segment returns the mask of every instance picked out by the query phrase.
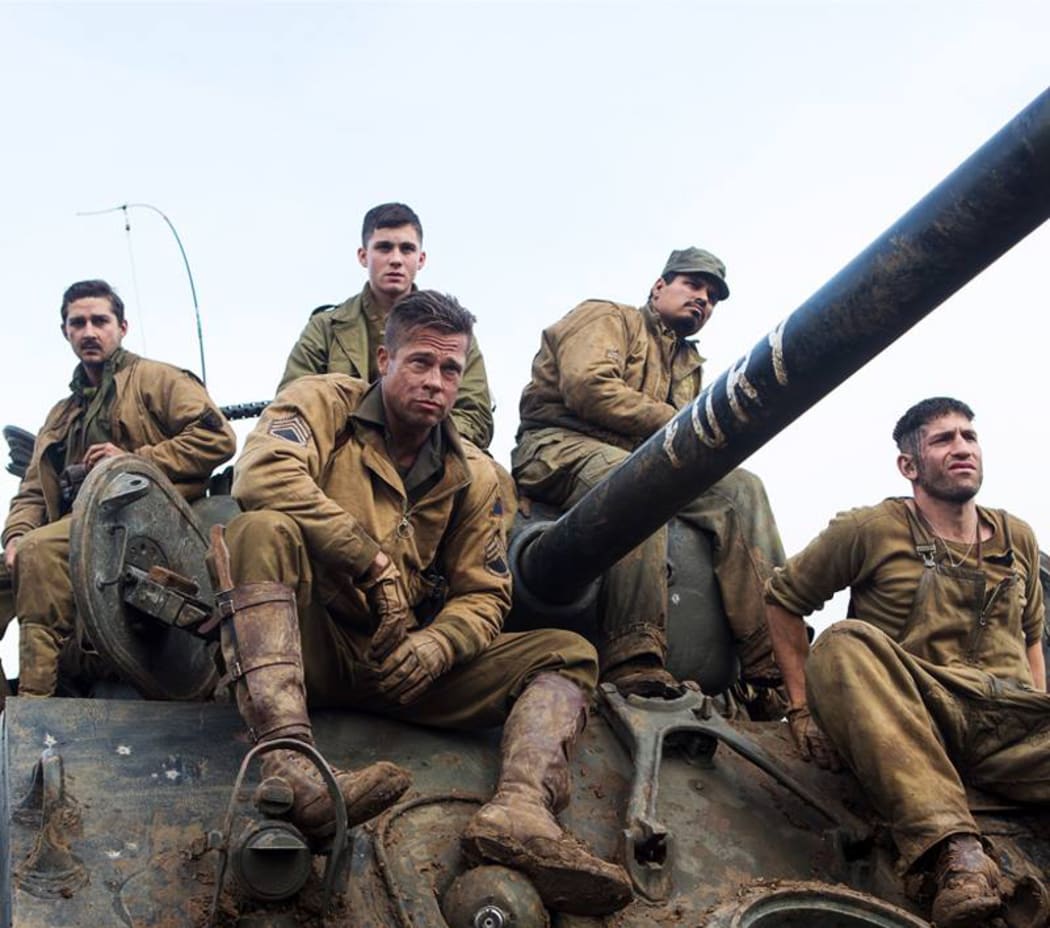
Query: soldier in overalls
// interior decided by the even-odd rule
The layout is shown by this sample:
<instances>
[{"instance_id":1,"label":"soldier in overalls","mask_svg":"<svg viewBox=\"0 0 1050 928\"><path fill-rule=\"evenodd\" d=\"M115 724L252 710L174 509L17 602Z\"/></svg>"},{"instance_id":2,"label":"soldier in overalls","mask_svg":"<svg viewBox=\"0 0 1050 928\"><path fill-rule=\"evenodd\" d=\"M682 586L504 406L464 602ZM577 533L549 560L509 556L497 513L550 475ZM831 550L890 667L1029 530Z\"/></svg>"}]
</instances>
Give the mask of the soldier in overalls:
<instances>
[{"instance_id":1,"label":"soldier in overalls","mask_svg":"<svg viewBox=\"0 0 1050 928\"><path fill-rule=\"evenodd\" d=\"M999 869L981 844L979 828L968 806L964 782L1014 801L1045 802L1050 799L1050 699L1047 695L1043 651L1044 603L1039 577L1039 549L1031 527L1004 511L985 509L974 502L982 481L982 459L970 407L956 399L932 398L916 404L897 422L898 469L911 482L914 495L839 514L815 540L774 574L766 587L767 619L790 701L788 721L802 756L834 769L843 760L858 778L876 811L888 822L905 873L932 870L934 893L932 919L939 928L985 925L1002 904ZM809 650L802 619L847 586L852 591L848 618L832 625Z\"/></svg>"}]
</instances>

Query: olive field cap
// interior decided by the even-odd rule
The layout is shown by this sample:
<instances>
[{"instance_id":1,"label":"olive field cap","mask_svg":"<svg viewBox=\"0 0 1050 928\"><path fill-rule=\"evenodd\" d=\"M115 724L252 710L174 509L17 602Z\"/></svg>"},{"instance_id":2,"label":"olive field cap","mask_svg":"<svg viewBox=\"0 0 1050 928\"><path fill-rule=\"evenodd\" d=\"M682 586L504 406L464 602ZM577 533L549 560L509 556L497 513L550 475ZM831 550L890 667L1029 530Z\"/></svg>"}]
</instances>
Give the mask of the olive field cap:
<instances>
[{"instance_id":1,"label":"olive field cap","mask_svg":"<svg viewBox=\"0 0 1050 928\"><path fill-rule=\"evenodd\" d=\"M708 251L694 247L671 251L661 277L670 274L692 274L701 273L716 279L719 285L719 300L725 301L730 295L728 286L725 280L726 269L722 261Z\"/></svg>"}]
</instances>

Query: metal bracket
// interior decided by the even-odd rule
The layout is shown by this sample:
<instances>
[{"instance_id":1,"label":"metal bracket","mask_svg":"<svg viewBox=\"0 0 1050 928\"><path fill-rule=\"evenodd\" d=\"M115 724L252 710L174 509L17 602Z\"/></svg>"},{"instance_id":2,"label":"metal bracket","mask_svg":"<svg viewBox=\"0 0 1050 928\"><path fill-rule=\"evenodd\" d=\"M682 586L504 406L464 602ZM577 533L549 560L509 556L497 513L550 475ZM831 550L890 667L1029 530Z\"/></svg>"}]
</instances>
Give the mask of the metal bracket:
<instances>
[{"instance_id":1,"label":"metal bracket","mask_svg":"<svg viewBox=\"0 0 1050 928\"><path fill-rule=\"evenodd\" d=\"M297 739L280 738L256 744L245 756L235 780L221 833L210 835L210 845L218 852L214 893L209 917L205 924L209 928L216 926L219 910L219 904L228 866L235 809L247 771L253 760L275 750L291 750L305 755L314 765L325 784L333 801L336 818L336 827L323 877L322 915L326 918L330 910L336 879L342 867L348 846L348 818L345 801L332 771L325 759L315 747Z\"/></svg>"},{"instance_id":2,"label":"metal bracket","mask_svg":"<svg viewBox=\"0 0 1050 928\"><path fill-rule=\"evenodd\" d=\"M843 846L858 845L870 839L871 829L865 822L835 803L817 796L783 770L755 741L732 728L694 683L686 682L686 694L676 699L643 698L633 695L625 698L611 684L602 684L600 707L633 760L635 769L623 835L626 867L638 892L651 901L664 901L672 890L674 834L656 818L660 766L665 739L672 736L694 754L711 758L720 742L765 772L840 829Z\"/></svg>"},{"instance_id":3,"label":"metal bracket","mask_svg":"<svg viewBox=\"0 0 1050 928\"><path fill-rule=\"evenodd\" d=\"M146 495L149 491L151 484L148 478L135 472L121 475L115 479L99 501L99 505L107 512L120 508Z\"/></svg>"},{"instance_id":4,"label":"metal bracket","mask_svg":"<svg viewBox=\"0 0 1050 928\"><path fill-rule=\"evenodd\" d=\"M211 616L212 608L198 597L199 591L194 583L191 592L187 586L173 581L193 582L157 566L147 571L126 562L124 566L122 596L124 602L166 625L192 633Z\"/></svg>"}]
</instances>

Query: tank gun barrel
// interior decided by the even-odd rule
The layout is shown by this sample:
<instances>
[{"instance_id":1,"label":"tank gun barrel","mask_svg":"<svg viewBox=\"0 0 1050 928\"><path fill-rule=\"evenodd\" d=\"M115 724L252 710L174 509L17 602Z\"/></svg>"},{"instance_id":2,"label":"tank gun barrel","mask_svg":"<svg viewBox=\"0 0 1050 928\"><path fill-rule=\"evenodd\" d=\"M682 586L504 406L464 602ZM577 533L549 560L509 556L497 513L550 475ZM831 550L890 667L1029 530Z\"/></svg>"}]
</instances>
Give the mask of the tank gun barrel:
<instances>
[{"instance_id":1,"label":"tank gun barrel","mask_svg":"<svg viewBox=\"0 0 1050 928\"><path fill-rule=\"evenodd\" d=\"M561 518L516 550L515 575L534 598L556 605L573 602L599 575L667 521L687 502L706 490L1050 217L1050 92L1042 94L715 381Z\"/></svg>"}]
</instances>

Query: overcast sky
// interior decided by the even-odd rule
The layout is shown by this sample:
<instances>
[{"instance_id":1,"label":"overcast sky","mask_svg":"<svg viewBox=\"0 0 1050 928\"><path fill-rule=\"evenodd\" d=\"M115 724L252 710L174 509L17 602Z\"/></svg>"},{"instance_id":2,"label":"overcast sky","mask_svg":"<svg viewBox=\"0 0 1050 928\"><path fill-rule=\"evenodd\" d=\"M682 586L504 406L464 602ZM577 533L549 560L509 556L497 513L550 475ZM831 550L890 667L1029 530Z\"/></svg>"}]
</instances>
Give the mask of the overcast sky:
<instances>
[{"instance_id":1,"label":"overcast sky","mask_svg":"<svg viewBox=\"0 0 1050 928\"><path fill-rule=\"evenodd\" d=\"M497 403L495 454L507 464L517 422L517 402L542 330L586 297L642 303L670 249L699 244L725 259L732 295L700 335L711 378L731 364L1047 86L1050 4L1042 2L646 2L642 3L0 4L0 267L7 297L0 421L34 429L65 391L75 361L57 326L61 292L73 280L103 276L128 302L131 350L200 371L189 286L174 240L159 216L133 210L130 243L120 215L76 216L127 202L148 202L167 212L183 239L200 297L210 391L221 404L268 399L312 307L344 300L363 285L354 253L363 211L380 201L405 200L422 216L428 262L417 282L456 294L473 312ZM909 490L896 471L890 431L903 409L927 395L954 394L974 405L987 464L982 502L1019 513L1050 545L1050 498L1044 490L1048 229L1044 226L748 461L767 483L789 554L804 545L836 511ZM0 648L8 673L14 672L12 630ZM17 481L3 474L0 495L10 499Z\"/></svg>"}]
</instances>

